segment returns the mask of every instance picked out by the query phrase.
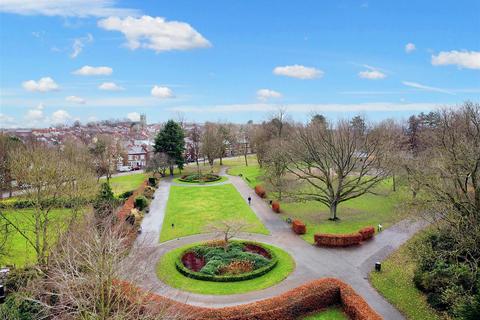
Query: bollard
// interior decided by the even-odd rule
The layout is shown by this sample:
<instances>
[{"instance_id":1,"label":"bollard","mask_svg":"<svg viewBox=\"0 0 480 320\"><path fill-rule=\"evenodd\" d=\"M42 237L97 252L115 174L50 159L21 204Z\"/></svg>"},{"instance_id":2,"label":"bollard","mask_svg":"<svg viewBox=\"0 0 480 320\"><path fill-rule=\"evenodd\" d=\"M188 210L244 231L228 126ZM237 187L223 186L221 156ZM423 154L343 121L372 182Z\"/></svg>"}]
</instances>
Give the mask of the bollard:
<instances>
[{"instance_id":1,"label":"bollard","mask_svg":"<svg viewBox=\"0 0 480 320\"><path fill-rule=\"evenodd\" d=\"M375 271L380 272L381 270L381 264L380 262L376 262L375 265Z\"/></svg>"},{"instance_id":2,"label":"bollard","mask_svg":"<svg viewBox=\"0 0 480 320\"><path fill-rule=\"evenodd\" d=\"M0 303L4 303L5 299L5 290L3 285L0 285Z\"/></svg>"}]
</instances>

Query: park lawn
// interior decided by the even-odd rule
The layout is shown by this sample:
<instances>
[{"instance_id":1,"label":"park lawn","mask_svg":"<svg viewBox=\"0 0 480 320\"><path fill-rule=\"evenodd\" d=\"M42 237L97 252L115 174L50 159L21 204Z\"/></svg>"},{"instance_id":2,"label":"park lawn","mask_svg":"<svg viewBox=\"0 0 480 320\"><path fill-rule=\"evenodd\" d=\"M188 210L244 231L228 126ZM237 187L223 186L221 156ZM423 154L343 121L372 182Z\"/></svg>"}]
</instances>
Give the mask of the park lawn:
<instances>
[{"instance_id":1,"label":"park lawn","mask_svg":"<svg viewBox=\"0 0 480 320\"><path fill-rule=\"evenodd\" d=\"M115 195L117 196L127 191L132 191L137 189L141 184L148 177L148 173L134 173L134 174L112 177L110 180L110 185Z\"/></svg>"},{"instance_id":2,"label":"park lawn","mask_svg":"<svg viewBox=\"0 0 480 320\"><path fill-rule=\"evenodd\" d=\"M302 320L347 320L349 319L347 315L344 312L341 306L334 306L321 311L302 318Z\"/></svg>"},{"instance_id":3,"label":"park lawn","mask_svg":"<svg viewBox=\"0 0 480 320\"><path fill-rule=\"evenodd\" d=\"M226 161L224 162L229 166L228 173L230 175L237 176L241 175L247 184L252 188L259 184L262 184L262 178L263 172L258 163L255 156L253 155L248 157L248 161L249 165L247 167L244 161L234 161L230 162Z\"/></svg>"},{"instance_id":4,"label":"park lawn","mask_svg":"<svg viewBox=\"0 0 480 320\"><path fill-rule=\"evenodd\" d=\"M353 233L366 226L372 226L376 227L380 223L385 229L406 217L407 210L402 210L410 197L406 188L397 188L396 192L391 191L391 181L387 180L377 186L375 190L376 194L366 194L357 198L341 203L338 208L337 215L341 220L333 221L327 220L330 216L329 208L317 201L295 202L282 202L280 217L284 219L288 217L298 219L304 222L307 227L307 233L301 237L309 243L314 243L313 235L317 233L332 233L336 234Z\"/></svg>"},{"instance_id":5,"label":"park lawn","mask_svg":"<svg viewBox=\"0 0 480 320\"><path fill-rule=\"evenodd\" d=\"M176 268L175 261L180 254L188 248L200 244L194 243L173 250L162 256L157 264L156 269L157 277L168 285L172 287L191 292L203 294L224 295L242 293L263 289L274 285L285 279L295 268L295 263L291 256L286 252L272 245L261 244L270 249L274 252L278 259L277 265L268 273L260 277L248 280L232 282L219 282L205 281L189 278L180 273Z\"/></svg>"},{"instance_id":6,"label":"park lawn","mask_svg":"<svg viewBox=\"0 0 480 320\"><path fill-rule=\"evenodd\" d=\"M410 320L436 320L445 319L428 305L425 295L414 286L413 279L415 264L409 253L409 246L414 244L415 240L421 235L417 235L399 248L399 249L382 262L382 272L371 272L369 277L372 284L381 294Z\"/></svg>"},{"instance_id":7,"label":"park lawn","mask_svg":"<svg viewBox=\"0 0 480 320\"><path fill-rule=\"evenodd\" d=\"M4 256L0 256L0 265L13 265L20 267L36 263L36 258L35 251L19 233L10 226L6 246L6 250L7 254ZM24 232L33 239L33 233L29 220L30 214L34 209L8 209L3 211L9 219L11 219L21 226L22 232ZM55 239L59 235L58 230L64 230L66 227L65 223L71 214L70 209L61 208L57 209L53 209L50 215L51 219L50 232L51 236Z\"/></svg>"},{"instance_id":8,"label":"park lawn","mask_svg":"<svg viewBox=\"0 0 480 320\"><path fill-rule=\"evenodd\" d=\"M237 220L247 223L248 225L245 231L255 233L268 234L268 231L238 192L233 185L229 184L215 186L194 187L182 186L172 186L167 204L166 212L160 237L160 242L195 234L209 232L208 227L213 224L221 221L232 220Z\"/></svg>"}]
</instances>

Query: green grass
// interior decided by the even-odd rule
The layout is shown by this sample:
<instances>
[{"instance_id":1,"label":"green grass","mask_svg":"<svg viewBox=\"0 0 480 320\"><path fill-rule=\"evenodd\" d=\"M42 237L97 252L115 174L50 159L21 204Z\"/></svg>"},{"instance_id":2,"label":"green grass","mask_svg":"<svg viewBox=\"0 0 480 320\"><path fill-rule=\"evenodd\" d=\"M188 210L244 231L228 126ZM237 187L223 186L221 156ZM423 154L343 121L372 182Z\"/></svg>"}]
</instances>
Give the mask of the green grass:
<instances>
[{"instance_id":1,"label":"green grass","mask_svg":"<svg viewBox=\"0 0 480 320\"><path fill-rule=\"evenodd\" d=\"M118 195L124 192L128 191L132 191L138 188L143 181L148 177L148 173L134 173L134 174L112 177L110 180L110 185L115 195Z\"/></svg>"},{"instance_id":2,"label":"green grass","mask_svg":"<svg viewBox=\"0 0 480 320\"><path fill-rule=\"evenodd\" d=\"M10 226L6 246L6 256L0 256L0 265L13 264L20 267L35 263L36 261L36 257L34 249L27 242L24 237ZM20 226L21 230L27 234L32 239L34 240L31 221L31 214L34 209L17 209L15 210L7 210L3 211L10 220L15 221L16 225ZM61 230L65 228L65 222L71 214L70 209L65 209L53 209L50 214L50 220L51 218L49 233L54 239L59 235L57 230Z\"/></svg>"},{"instance_id":3,"label":"green grass","mask_svg":"<svg viewBox=\"0 0 480 320\"><path fill-rule=\"evenodd\" d=\"M243 178L252 189L257 185L262 183L262 179L263 171L259 166L255 155L247 156L249 165L246 167L243 157L240 159L234 158L224 162L224 164L229 166L228 173L230 175L237 176L241 174Z\"/></svg>"},{"instance_id":4,"label":"green grass","mask_svg":"<svg viewBox=\"0 0 480 320\"><path fill-rule=\"evenodd\" d=\"M421 291L416 288L412 280L415 268L415 263L409 255L409 251L408 246L413 244L418 235L410 240L382 262L382 272L370 272L370 280L372 284L383 296L406 316L409 320L427 320L444 319L430 307Z\"/></svg>"},{"instance_id":5,"label":"green grass","mask_svg":"<svg viewBox=\"0 0 480 320\"><path fill-rule=\"evenodd\" d=\"M375 188L376 194L367 194L340 204L337 210L337 215L341 220L333 221L327 220L330 216L329 208L323 204L315 201L297 202L289 203L284 201L281 205L282 213L279 215L283 218L290 217L302 220L307 226L307 233L302 236L308 243L313 243L313 235L316 233L350 233L355 232L364 227L369 226L375 227L380 223L385 229L407 216L402 210L402 205L407 202L410 198L406 188L400 188L395 192L391 191L391 182L387 180Z\"/></svg>"},{"instance_id":6,"label":"green grass","mask_svg":"<svg viewBox=\"0 0 480 320\"><path fill-rule=\"evenodd\" d=\"M268 231L238 192L233 185L229 184L224 185L199 187L171 186L170 193L167 205L166 212L160 237L160 242L190 235L208 232L209 225L225 220L237 220L246 222L248 226L244 231L256 233L268 234ZM171 227L173 222L174 228Z\"/></svg>"},{"instance_id":7,"label":"green grass","mask_svg":"<svg viewBox=\"0 0 480 320\"><path fill-rule=\"evenodd\" d=\"M173 182L177 184L188 185L196 185L213 184L227 181L228 179L227 177L223 176L218 180L209 182L198 183L194 183L190 182L180 181L179 178L177 178L173 179Z\"/></svg>"},{"instance_id":8,"label":"green grass","mask_svg":"<svg viewBox=\"0 0 480 320\"><path fill-rule=\"evenodd\" d=\"M347 320L349 319L347 315L343 312L343 309L339 306L335 306L337 307L331 307L314 314L302 318L302 320Z\"/></svg>"},{"instance_id":9,"label":"green grass","mask_svg":"<svg viewBox=\"0 0 480 320\"><path fill-rule=\"evenodd\" d=\"M171 251L162 256L156 267L157 277L168 285L172 287L191 292L203 294L224 295L249 292L250 291L260 290L274 285L285 279L295 268L295 262L288 253L274 246L263 244L266 247L272 250L278 258L278 262L274 269L262 276L257 278L243 281L225 283L197 280L186 277L176 270L175 263L176 258L185 250L191 247L200 244L196 243L178 248Z\"/></svg>"}]
</instances>

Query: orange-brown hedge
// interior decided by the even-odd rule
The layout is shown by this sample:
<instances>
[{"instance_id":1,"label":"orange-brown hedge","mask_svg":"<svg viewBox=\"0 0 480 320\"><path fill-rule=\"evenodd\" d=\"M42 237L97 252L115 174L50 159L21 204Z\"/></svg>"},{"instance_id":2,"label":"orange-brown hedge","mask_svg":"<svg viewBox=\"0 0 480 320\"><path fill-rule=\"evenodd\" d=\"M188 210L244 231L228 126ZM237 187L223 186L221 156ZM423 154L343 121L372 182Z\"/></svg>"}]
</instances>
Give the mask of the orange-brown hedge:
<instances>
[{"instance_id":1,"label":"orange-brown hedge","mask_svg":"<svg viewBox=\"0 0 480 320\"><path fill-rule=\"evenodd\" d=\"M272 204L272 210L277 213L280 213L280 203L277 201L273 201Z\"/></svg>"},{"instance_id":2,"label":"orange-brown hedge","mask_svg":"<svg viewBox=\"0 0 480 320\"><path fill-rule=\"evenodd\" d=\"M362 241L368 240L369 239L373 237L375 233L375 231L374 227L368 226L370 227L366 227L359 230L359 232L362 236Z\"/></svg>"},{"instance_id":3,"label":"orange-brown hedge","mask_svg":"<svg viewBox=\"0 0 480 320\"><path fill-rule=\"evenodd\" d=\"M275 297L247 304L230 307L218 308L211 308L199 307L177 302L165 297L149 293L144 293L139 289L126 282L120 282L121 294L137 302L140 298L149 311L165 312L165 310L174 310L179 315L189 319L204 320L276 320L280 319L289 320L295 320L307 314L318 311L332 305L341 304L350 318L357 320L378 320L382 319L351 287L338 279L330 278L322 278L301 286Z\"/></svg>"},{"instance_id":4,"label":"orange-brown hedge","mask_svg":"<svg viewBox=\"0 0 480 320\"><path fill-rule=\"evenodd\" d=\"M262 185L258 185L256 186L255 187L255 192L259 197L264 198L266 197L266 192Z\"/></svg>"},{"instance_id":5,"label":"orange-brown hedge","mask_svg":"<svg viewBox=\"0 0 480 320\"><path fill-rule=\"evenodd\" d=\"M306 225L302 222L299 220L293 220L292 223L292 230L297 234L305 234L306 232Z\"/></svg>"},{"instance_id":6,"label":"orange-brown hedge","mask_svg":"<svg viewBox=\"0 0 480 320\"><path fill-rule=\"evenodd\" d=\"M373 227L365 227L360 230L356 233L348 234L314 234L314 241L318 246L335 247L346 247L355 245L359 245L363 241L368 240L374 236L375 230Z\"/></svg>"}]
</instances>

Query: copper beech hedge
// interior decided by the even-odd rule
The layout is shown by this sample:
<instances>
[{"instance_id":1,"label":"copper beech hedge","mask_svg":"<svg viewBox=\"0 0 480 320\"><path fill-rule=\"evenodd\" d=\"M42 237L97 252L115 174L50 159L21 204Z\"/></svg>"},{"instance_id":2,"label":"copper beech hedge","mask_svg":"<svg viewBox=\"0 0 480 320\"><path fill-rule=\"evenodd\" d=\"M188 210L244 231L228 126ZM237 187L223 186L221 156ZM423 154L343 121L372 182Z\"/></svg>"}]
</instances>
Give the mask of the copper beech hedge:
<instances>
[{"instance_id":1,"label":"copper beech hedge","mask_svg":"<svg viewBox=\"0 0 480 320\"><path fill-rule=\"evenodd\" d=\"M299 220L293 220L292 223L292 230L297 234L305 234L306 232L306 225L302 222Z\"/></svg>"},{"instance_id":2,"label":"copper beech hedge","mask_svg":"<svg viewBox=\"0 0 480 320\"><path fill-rule=\"evenodd\" d=\"M266 197L266 192L262 185L258 185L256 186L255 187L255 192L259 197L264 198Z\"/></svg>"},{"instance_id":3,"label":"copper beech hedge","mask_svg":"<svg viewBox=\"0 0 480 320\"><path fill-rule=\"evenodd\" d=\"M375 230L373 227L365 227L360 230L356 233L348 234L314 234L314 241L318 246L335 247L346 247L355 245L359 245L363 241L368 240L374 236Z\"/></svg>"},{"instance_id":4,"label":"copper beech hedge","mask_svg":"<svg viewBox=\"0 0 480 320\"><path fill-rule=\"evenodd\" d=\"M280 213L280 203L277 201L273 201L272 204L272 210L276 213Z\"/></svg>"},{"instance_id":5,"label":"copper beech hedge","mask_svg":"<svg viewBox=\"0 0 480 320\"><path fill-rule=\"evenodd\" d=\"M194 306L172 300L168 298L151 293L146 293L126 282L119 282L120 294L128 299L134 300L145 305L146 311L164 313L171 310L182 319L209 320L286 320L295 320L313 312L319 311L330 306L340 304L350 319L359 320L379 320L383 318L373 310L350 286L335 278L323 278L311 282L272 298L242 305L220 308L209 308Z\"/></svg>"}]
</instances>

